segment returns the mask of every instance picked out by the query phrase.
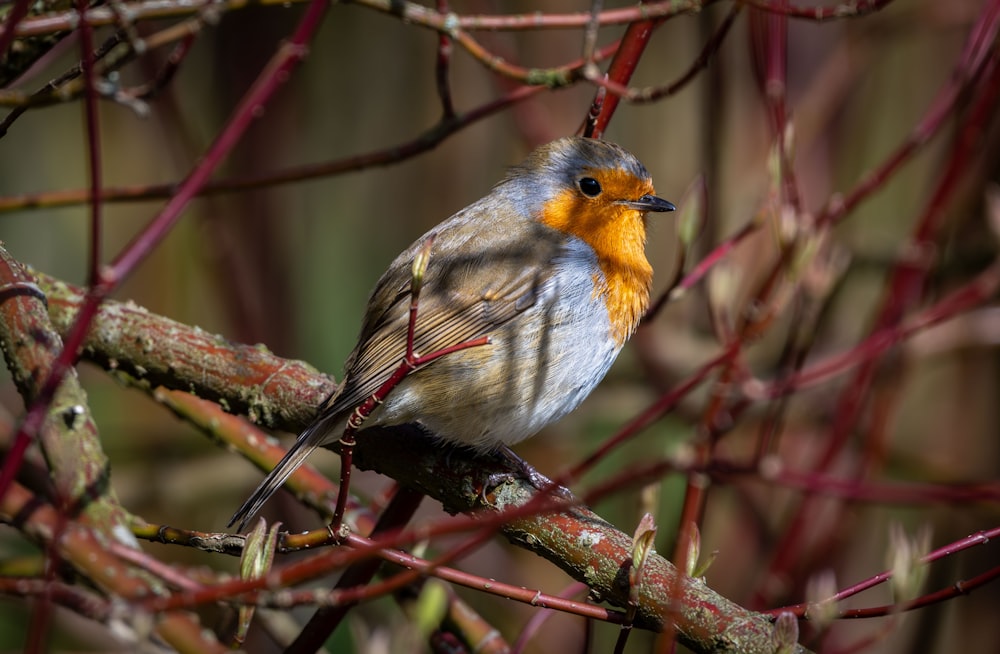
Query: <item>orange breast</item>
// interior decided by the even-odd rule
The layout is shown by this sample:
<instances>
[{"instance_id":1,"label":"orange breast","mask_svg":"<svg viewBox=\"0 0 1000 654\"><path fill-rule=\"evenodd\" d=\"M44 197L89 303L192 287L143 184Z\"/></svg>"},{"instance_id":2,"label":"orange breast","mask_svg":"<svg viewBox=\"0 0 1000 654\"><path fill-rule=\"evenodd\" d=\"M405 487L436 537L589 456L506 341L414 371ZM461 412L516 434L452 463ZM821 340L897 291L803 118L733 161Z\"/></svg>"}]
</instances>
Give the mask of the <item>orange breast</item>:
<instances>
[{"instance_id":1,"label":"orange breast","mask_svg":"<svg viewBox=\"0 0 1000 654\"><path fill-rule=\"evenodd\" d=\"M617 203L612 198L637 198L646 193L653 193L652 185L646 181L645 188L639 186L635 177L624 172L604 172L601 177L604 191L599 198L584 198L573 188L568 188L544 205L540 219L544 224L579 238L589 245L595 252L603 279L595 269L595 293L605 302L611 322L610 331L612 338L620 345L626 341L638 324L648 305L652 276L652 269L646 258L644 250L646 233L644 214L623 204Z\"/></svg>"}]
</instances>

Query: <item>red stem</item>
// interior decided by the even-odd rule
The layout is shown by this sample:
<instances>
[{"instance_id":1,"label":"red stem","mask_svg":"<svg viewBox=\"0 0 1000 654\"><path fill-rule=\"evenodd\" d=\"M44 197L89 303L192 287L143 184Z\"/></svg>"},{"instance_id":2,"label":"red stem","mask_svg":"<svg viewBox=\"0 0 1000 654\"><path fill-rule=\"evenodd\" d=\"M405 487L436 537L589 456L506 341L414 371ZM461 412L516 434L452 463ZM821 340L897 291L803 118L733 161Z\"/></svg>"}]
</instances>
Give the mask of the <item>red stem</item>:
<instances>
[{"instance_id":1,"label":"red stem","mask_svg":"<svg viewBox=\"0 0 1000 654\"><path fill-rule=\"evenodd\" d=\"M660 18L631 23L628 27L617 51L608 69L607 76L611 81L627 86L650 39L654 29L666 19ZM603 101L601 111L594 122L592 132L592 138L601 138L621 100L620 96L612 93L607 95Z\"/></svg>"},{"instance_id":2,"label":"red stem","mask_svg":"<svg viewBox=\"0 0 1000 654\"><path fill-rule=\"evenodd\" d=\"M921 559L920 563L926 565L978 545L985 545L1000 536L1000 526L989 530L981 531L932 551ZM841 601L881 584L891 579L893 575L890 569L837 592L830 600L835 601ZM792 606L762 611L767 614L776 615L781 612L787 611L799 616L804 616L808 608L808 604L800 604ZM998 568L994 568L962 584L966 588L977 579L983 582L996 578ZM865 611L879 610L887 607L879 607L875 609L859 609L859 614L851 615L854 611L845 611L841 615L847 617L874 617L874 614L866 616ZM940 591L924 597L936 597ZM908 604L906 608L917 608Z\"/></svg>"},{"instance_id":3,"label":"red stem","mask_svg":"<svg viewBox=\"0 0 1000 654\"><path fill-rule=\"evenodd\" d=\"M918 609L963 595L969 594L973 590L979 588L1000 578L1000 565L969 579L957 581L949 587L926 594L912 600L901 606L896 604L845 610L837 616L841 619L851 619L881 617L892 615L902 610L910 611Z\"/></svg>"}]
</instances>

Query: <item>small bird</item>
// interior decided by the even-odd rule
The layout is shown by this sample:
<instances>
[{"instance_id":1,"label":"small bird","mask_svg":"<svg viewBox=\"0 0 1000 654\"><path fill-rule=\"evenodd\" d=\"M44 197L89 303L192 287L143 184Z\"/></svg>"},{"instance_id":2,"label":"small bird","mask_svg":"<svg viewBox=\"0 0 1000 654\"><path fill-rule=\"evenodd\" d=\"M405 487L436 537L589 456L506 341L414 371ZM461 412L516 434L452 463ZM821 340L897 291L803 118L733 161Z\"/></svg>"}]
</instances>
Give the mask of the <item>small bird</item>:
<instances>
[{"instance_id":1,"label":"small bird","mask_svg":"<svg viewBox=\"0 0 1000 654\"><path fill-rule=\"evenodd\" d=\"M486 336L490 343L453 352L409 373L370 416L364 426L416 424L443 441L489 452L522 441L576 408L605 375L648 307L653 271L644 253L647 213L673 211L675 205L656 196L649 173L633 154L612 143L581 137L565 137L537 148L485 196L436 226L397 257L378 282L368 302L358 342L347 361L342 385L321 407L316 418L231 519L243 527L316 447L334 443L342 436L348 416L389 378L406 352L413 261L430 235L434 238L423 281L413 343L415 352L426 354Z\"/></svg>"}]
</instances>

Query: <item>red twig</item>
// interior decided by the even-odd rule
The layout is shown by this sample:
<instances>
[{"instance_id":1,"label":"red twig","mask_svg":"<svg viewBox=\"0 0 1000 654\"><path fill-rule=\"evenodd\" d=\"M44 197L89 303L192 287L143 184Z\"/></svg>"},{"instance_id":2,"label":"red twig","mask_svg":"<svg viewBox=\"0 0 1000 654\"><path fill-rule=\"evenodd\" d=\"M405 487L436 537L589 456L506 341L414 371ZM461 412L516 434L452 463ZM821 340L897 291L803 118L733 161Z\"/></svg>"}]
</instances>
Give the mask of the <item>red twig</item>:
<instances>
[{"instance_id":1,"label":"red twig","mask_svg":"<svg viewBox=\"0 0 1000 654\"><path fill-rule=\"evenodd\" d=\"M557 596L544 593L536 589L513 585L475 575L443 565L445 561L457 559L469 550L471 545L477 545L492 537L492 531L484 530L483 535L476 535L474 544L468 542L459 550L453 550L433 561L426 561L396 549L381 550L378 554L386 560L412 571L404 577L397 575L391 581L394 588L402 587L421 576L433 576L449 582L529 605L612 623L620 623L623 617L621 613L590 603L565 599L564 592ZM354 542L358 545L370 545L370 541L353 535L348 537L348 542ZM386 593L388 589L382 589L376 596Z\"/></svg>"},{"instance_id":2,"label":"red twig","mask_svg":"<svg viewBox=\"0 0 1000 654\"><path fill-rule=\"evenodd\" d=\"M841 612L838 617L844 619L883 617L894 614L901 610L910 611L968 594L977 589L1000 578L1000 565L971 578L957 581L949 587L923 595L912 600L901 606L895 604L855 609L848 609Z\"/></svg>"},{"instance_id":3,"label":"red twig","mask_svg":"<svg viewBox=\"0 0 1000 654\"><path fill-rule=\"evenodd\" d=\"M208 603L228 600L239 595L296 584L370 558L385 550L397 549L429 538L476 531L475 541L480 544L493 535L495 531L510 520L566 508L566 500L539 495L527 504L495 513L464 517L431 526L408 530L398 529L381 534L381 538L350 549L335 548L292 563L256 578L230 580L192 592L144 599L140 603L142 609L153 612L193 607ZM467 545L461 545L431 562L421 574L455 560L469 550ZM386 589L369 588L340 594L344 601L354 602L380 596ZM413 578L399 579L387 590L393 590L410 582ZM345 542L354 542L352 535L346 535Z\"/></svg>"},{"instance_id":4,"label":"red twig","mask_svg":"<svg viewBox=\"0 0 1000 654\"><path fill-rule=\"evenodd\" d=\"M607 71L607 79L622 85L627 86L650 39L653 31L663 22L664 18L638 21L629 25L616 53ZM621 99L618 95L612 94L605 98L602 104L600 113L594 123L591 135L596 138L602 137Z\"/></svg>"},{"instance_id":5,"label":"red twig","mask_svg":"<svg viewBox=\"0 0 1000 654\"><path fill-rule=\"evenodd\" d=\"M738 231L717 246L697 263L680 281L676 286L677 292L687 291L696 284L708 273L710 269L731 254L741 242L758 230L761 226L759 221L754 220L747 223Z\"/></svg>"},{"instance_id":6,"label":"red twig","mask_svg":"<svg viewBox=\"0 0 1000 654\"><path fill-rule=\"evenodd\" d=\"M779 0L773 4L775 11L764 11L755 8L750 13L751 53L760 93L766 107L777 151L778 179L781 196L779 206L789 205L795 208L797 216L800 208L799 196L786 142L788 122L787 91L788 27L787 16L779 11L787 4L787 0Z\"/></svg>"},{"instance_id":7,"label":"red twig","mask_svg":"<svg viewBox=\"0 0 1000 654\"><path fill-rule=\"evenodd\" d=\"M1000 577L1000 568L991 568L990 570L969 580L957 582L953 587L925 595L904 606L884 606L865 609L844 610L838 617L850 617L854 618L883 616L893 611L914 609L961 594ZM930 552L919 561L923 564L927 565L975 546L986 545L1000 536L1000 527L981 531ZM891 580L894 575L890 569L865 580L841 590L828 600L833 601L840 601ZM770 610L764 612L774 615L787 610L800 617L806 616L809 604L799 604L789 607Z\"/></svg>"}]
</instances>

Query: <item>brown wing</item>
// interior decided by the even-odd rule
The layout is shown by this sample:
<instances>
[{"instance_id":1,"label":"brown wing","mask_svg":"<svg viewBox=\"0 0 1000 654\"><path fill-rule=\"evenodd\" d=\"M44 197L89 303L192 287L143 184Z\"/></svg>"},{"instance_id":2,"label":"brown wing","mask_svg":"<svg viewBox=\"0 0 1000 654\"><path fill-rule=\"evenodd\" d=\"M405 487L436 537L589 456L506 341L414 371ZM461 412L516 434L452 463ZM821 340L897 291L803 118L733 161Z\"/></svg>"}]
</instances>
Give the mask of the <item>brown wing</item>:
<instances>
[{"instance_id":1,"label":"brown wing","mask_svg":"<svg viewBox=\"0 0 1000 654\"><path fill-rule=\"evenodd\" d=\"M496 228L477 232L467 225L447 223L441 227L432 249L419 302L414 344L417 354L427 354L489 334L534 304L551 279L552 261L557 256L563 236L533 222L531 238L517 238ZM412 261L423 239L396 259L376 287L369 304L358 346L348 361L344 389L330 400L323 413L330 417L352 409L376 391L399 365L405 353L409 314Z\"/></svg>"}]
</instances>

